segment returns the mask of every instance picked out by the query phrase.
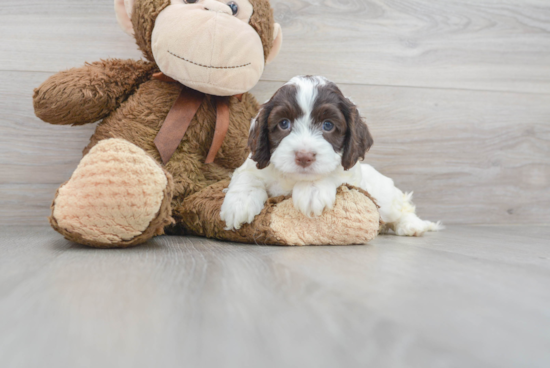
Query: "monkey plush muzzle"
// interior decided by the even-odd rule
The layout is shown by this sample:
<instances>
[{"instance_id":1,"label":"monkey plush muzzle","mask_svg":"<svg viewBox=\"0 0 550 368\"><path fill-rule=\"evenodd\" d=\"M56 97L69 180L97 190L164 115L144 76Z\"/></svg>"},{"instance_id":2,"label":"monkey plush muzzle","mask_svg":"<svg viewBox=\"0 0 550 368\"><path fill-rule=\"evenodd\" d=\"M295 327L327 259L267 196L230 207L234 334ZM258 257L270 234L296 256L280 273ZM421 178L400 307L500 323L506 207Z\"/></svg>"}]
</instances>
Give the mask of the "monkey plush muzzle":
<instances>
[{"instance_id":1,"label":"monkey plush muzzle","mask_svg":"<svg viewBox=\"0 0 550 368\"><path fill-rule=\"evenodd\" d=\"M217 1L208 0L195 4L173 3L162 11L156 20L152 35L152 51L158 66L163 73L189 87L204 93L221 96L229 96L249 91L259 81L264 69L265 59L261 40L256 31L247 23L247 19L242 19L232 14L230 6Z\"/></svg>"}]
</instances>

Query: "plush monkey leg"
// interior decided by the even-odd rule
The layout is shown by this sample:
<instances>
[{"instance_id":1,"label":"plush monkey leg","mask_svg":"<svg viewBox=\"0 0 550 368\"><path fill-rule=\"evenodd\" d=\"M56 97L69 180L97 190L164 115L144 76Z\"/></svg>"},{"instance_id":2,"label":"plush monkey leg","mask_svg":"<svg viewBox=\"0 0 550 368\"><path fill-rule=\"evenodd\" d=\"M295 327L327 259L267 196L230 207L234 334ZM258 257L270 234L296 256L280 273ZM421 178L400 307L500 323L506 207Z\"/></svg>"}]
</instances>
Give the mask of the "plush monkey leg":
<instances>
[{"instance_id":1,"label":"plush monkey leg","mask_svg":"<svg viewBox=\"0 0 550 368\"><path fill-rule=\"evenodd\" d=\"M52 205L52 212L50 222L53 228L71 241L95 247L125 247L139 244L156 235L162 234L165 227L173 222L171 217L172 179L157 163L140 148L122 139L108 139L100 142L84 157L68 182L59 187Z\"/></svg>"},{"instance_id":2,"label":"plush monkey leg","mask_svg":"<svg viewBox=\"0 0 550 368\"><path fill-rule=\"evenodd\" d=\"M173 209L176 220L183 225L187 233L235 242L280 245L331 245L364 244L377 236L380 226L380 218L377 206L367 192L349 185L342 185L338 190L335 205L331 210L325 210L321 216L316 218L310 218L295 209L291 198L283 196L269 199L261 213L254 219L253 223L244 225L238 230L224 231L225 224L221 219L219 214L225 195L223 191L229 184L229 179L210 186L197 193L186 198L181 207Z\"/></svg>"}]
</instances>

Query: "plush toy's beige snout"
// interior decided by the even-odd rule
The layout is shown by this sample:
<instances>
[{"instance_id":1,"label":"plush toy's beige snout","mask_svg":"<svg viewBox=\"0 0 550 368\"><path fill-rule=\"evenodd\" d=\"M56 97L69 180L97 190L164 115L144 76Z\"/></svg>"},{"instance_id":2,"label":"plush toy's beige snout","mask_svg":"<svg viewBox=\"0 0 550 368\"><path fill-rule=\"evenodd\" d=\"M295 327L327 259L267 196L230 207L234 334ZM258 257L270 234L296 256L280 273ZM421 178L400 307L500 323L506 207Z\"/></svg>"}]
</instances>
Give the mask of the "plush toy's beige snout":
<instances>
[{"instance_id":1,"label":"plush toy's beige snout","mask_svg":"<svg viewBox=\"0 0 550 368\"><path fill-rule=\"evenodd\" d=\"M210 94L226 96L247 92L257 83L263 72L265 62L260 38L251 26L231 14L229 7L217 1L208 0L201 4L171 5L162 11L156 21L152 37L153 54L158 65L163 73L194 89Z\"/></svg>"},{"instance_id":2,"label":"plush toy's beige snout","mask_svg":"<svg viewBox=\"0 0 550 368\"><path fill-rule=\"evenodd\" d=\"M282 33L279 25L275 24L273 31L273 41L270 52L266 56L262 42L257 32L249 23L254 10L250 0L238 0L232 1L233 8L224 2L213 0L199 0L193 3L186 3L181 0L172 0L170 5L163 9L155 20L151 43L154 59L161 71L166 75L189 87L204 93L221 96L229 96L247 92L257 84L263 72L265 64L269 62L277 55L282 43ZM125 31L132 34L133 30L131 19L132 10L137 0L114 0L119 22Z\"/></svg>"}]
</instances>

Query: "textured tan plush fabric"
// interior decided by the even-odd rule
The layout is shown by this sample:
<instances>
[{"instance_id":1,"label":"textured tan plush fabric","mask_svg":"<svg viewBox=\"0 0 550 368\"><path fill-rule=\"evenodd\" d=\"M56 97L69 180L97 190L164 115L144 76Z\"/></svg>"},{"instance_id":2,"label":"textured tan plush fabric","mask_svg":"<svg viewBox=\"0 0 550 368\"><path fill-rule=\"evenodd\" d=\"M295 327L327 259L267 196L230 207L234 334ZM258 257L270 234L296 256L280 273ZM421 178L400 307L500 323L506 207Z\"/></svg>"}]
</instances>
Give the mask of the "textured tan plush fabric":
<instances>
[{"instance_id":1,"label":"textured tan plush fabric","mask_svg":"<svg viewBox=\"0 0 550 368\"><path fill-rule=\"evenodd\" d=\"M117 20L119 24L124 31L130 35L134 35L133 24L132 26L131 15L133 11L135 0L114 0L114 7L116 15Z\"/></svg>"},{"instance_id":2,"label":"textured tan plush fabric","mask_svg":"<svg viewBox=\"0 0 550 368\"><path fill-rule=\"evenodd\" d=\"M187 197L183 205L174 210L174 216L181 219L180 223L182 226L171 229L171 233L178 234L184 233L238 242L247 243L279 245L331 245L364 244L376 237L381 224L377 205L367 192L349 185L343 185L338 190L335 206L330 210L326 210L319 218L308 218L294 208L292 200L289 196L283 196L270 198L262 211L254 220L252 224L244 224L240 229L228 231L224 229L225 225L219 215L225 195L223 191L229 184L229 179L215 184L194 195Z\"/></svg>"},{"instance_id":3,"label":"textured tan plush fabric","mask_svg":"<svg viewBox=\"0 0 550 368\"><path fill-rule=\"evenodd\" d=\"M119 244L124 242L129 243L150 228L153 221L162 212L162 218L153 232L157 234L162 233L165 226L171 223L170 208L163 208L162 204L170 201L172 184L170 179L161 167L140 148L122 139L107 139L99 143L82 160L69 181L60 188L52 206L52 223L66 232L66 236L71 238L70 234L78 234L84 241L102 244Z\"/></svg>"},{"instance_id":4,"label":"textured tan plush fabric","mask_svg":"<svg viewBox=\"0 0 550 368\"><path fill-rule=\"evenodd\" d=\"M156 63L163 73L201 92L219 96L230 96L246 92L253 88L257 83L264 70L265 60L260 36L252 27L236 17L204 10L201 6L179 4L168 7L158 17L152 36L152 48ZM180 39L170 36L175 33L184 34L195 42L183 44ZM231 11L226 5L212 0L208 6L215 5Z\"/></svg>"},{"instance_id":5,"label":"textured tan plush fabric","mask_svg":"<svg viewBox=\"0 0 550 368\"><path fill-rule=\"evenodd\" d=\"M220 217L220 211L225 195L223 191L229 184L229 180L224 180L208 187L196 194L187 197L181 205L174 209L174 215L179 221L180 226L177 226L168 232L175 234L189 234L236 242L247 243L281 245L285 245L273 232L270 226L271 222L271 212L275 209L276 205L285 199L285 197L270 198L261 213L255 219L252 224L244 224L238 231L228 231L224 230L225 224Z\"/></svg>"},{"instance_id":6,"label":"textured tan plush fabric","mask_svg":"<svg viewBox=\"0 0 550 368\"><path fill-rule=\"evenodd\" d=\"M230 124L227 134L214 162L210 164L204 163L214 135L216 118L214 97L206 95L180 144L170 160L163 168L174 177L174 207L180 205L184 198L223 179L227 179L232 172L243 163L247 156L247 139L251 119L257 113L258 103L252 95L244 94L240 102L236 97L229 100L230 114ZM141 148L161 165L161 158L153 141L172 105L178 96L182 87L176 84L152 80L142 84L136 92L113 113L99 124L84 154L100 141L110 138L121 138Z\"/></svg>"},{"instance_id":7,"label":"textured tan plush fabric","mask_svg":"<svg viewBox=\"0 0 550 368\"><path fill-rule=\"evenodd\" d=\"M356 188L344 185L338 189L338 193L333 209L327 210L318 218L310 218L295 209L291 200L287 200L280 203L271 214L271 228L281 241L290 245L330 245L365 244L377 236L380 224L380 218L376 204L362 191Z\"/></svg>"}]
</instances>

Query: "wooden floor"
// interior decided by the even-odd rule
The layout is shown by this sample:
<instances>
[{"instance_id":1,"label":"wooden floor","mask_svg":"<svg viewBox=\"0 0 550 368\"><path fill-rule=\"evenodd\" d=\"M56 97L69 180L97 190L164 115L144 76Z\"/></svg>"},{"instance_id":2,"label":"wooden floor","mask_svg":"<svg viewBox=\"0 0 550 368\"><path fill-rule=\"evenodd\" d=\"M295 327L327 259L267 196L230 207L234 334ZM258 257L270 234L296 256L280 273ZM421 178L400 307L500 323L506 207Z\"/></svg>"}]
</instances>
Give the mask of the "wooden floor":
<instances>
[{"instance_id":1,"label":"wooden floor","mask_svg":"<svg viewBox=\"0 0 550 368\"><path fill-rule=\"evenodd\" d=\"M186 237L159 237L140 247L122 250L96 250L70 243L47 227L0 227L0 367L300 367L499 367L550 367L550 228L531 226L453 226L442 232L419 238L381 236L365 246L288 248L233 244Z\"/></svg>"},{"instance_id":2,"label":"wooden floor","mask_svg":"<svg viewBox=\"0 0 550 368\"><path fill-rule=\"evenodd\" d=\"M376 142L365 159L407 191L414 190L419 216L452 224L492 224L496 226L455 226L420 239L382 236L366 246L285 248L229 244L188 237L160 237L140 247L123 250L96 250L69 243L48 227L29 226L46 224L52 198L59 185L70 178L96 126L51 126L33 116L32 91L53 73L103 58L141 58L134 41L118 28L111 0L60 0L40 1L0 0L0 227L0 271L0 368L161 367L269 368L274 367L465 368L550 367L550 226L523 226L510 224L550 224L550 2L546 0L352 0L318 1L272 0L276 19L283 28L284 40L280 56L266 68L261 81L251 92L264 102L282 84L297 74L321 74L336 82L361 108Z\"/></svg>"}]
</instances>

